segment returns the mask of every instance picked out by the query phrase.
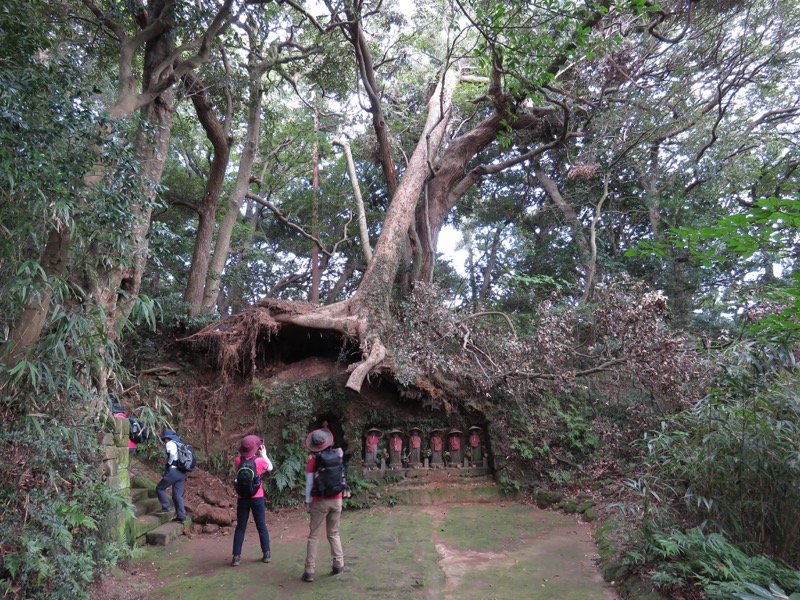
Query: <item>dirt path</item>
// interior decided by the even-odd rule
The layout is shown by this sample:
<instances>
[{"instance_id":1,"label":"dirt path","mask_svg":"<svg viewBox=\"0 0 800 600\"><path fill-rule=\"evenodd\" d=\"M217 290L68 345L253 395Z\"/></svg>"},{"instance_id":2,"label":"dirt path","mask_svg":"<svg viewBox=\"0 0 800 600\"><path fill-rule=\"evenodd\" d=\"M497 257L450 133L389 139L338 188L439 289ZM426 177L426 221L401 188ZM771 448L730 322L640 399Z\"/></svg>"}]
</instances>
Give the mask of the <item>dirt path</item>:
<instances>
[{"instance_id":1,"label":"dirt path","mask_svg":"<svg viewBox=\"0 0 800 600\"><path fill-rule=\"evenodd\" d=\"M307 530L307 514L300 511L268 516L273 560L268 564L261 563L257 535L250 522L240 568L229 567L232 541L231 535L184 537L168 548L147 549L142 557L125 565L92 594L92 600L173 599L196 600L275 598L328 600L384 599L397 598L410 599L473 600L535 598L539 600L610 600L617 597L603 582L594 565L595 551L590 527L563 515L513 503L406 506L344 513L342 520L342 535L347 571L337 576L329 575L327 541L321 540L316 582L310 584L301 582Z\"/></svg>"}]
</instances>

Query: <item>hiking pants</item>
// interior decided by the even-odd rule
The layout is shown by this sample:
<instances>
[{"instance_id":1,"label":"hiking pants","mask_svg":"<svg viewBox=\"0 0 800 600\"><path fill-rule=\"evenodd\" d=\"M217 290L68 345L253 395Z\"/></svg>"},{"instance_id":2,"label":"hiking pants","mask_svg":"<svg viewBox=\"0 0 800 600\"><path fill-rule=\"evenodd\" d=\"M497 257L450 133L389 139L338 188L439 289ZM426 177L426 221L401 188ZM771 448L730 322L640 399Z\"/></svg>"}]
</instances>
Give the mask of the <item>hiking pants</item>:
<instances>
[{"instance_id":1,"label":"hiking pants","mask_svg":"<svg viewBox=\"0 0 800 600\"><path fill-rule=\"evenodd\" d=\"M254 498L239 498L237 501L237 524L234 536L233 547L233 556L240 556L251 510L258 533L262 553L270 552L270 542L268 530L266 523L266 517L265 498L262 496Z\"/></svg>"},{"instance_id":2,"label":"hiking pants","mask_svg":"<svg viewBox=\"0 0 800 600\"><path fill-rule=\"evenodd\" d=\"M307 554L305 564L305 573L315 574L316 557L321 529L324 523L326 530L327 538L330 545L333 568L344 568L344 557L339 532L342 507L342 498L328 499L312 501L310 511L310 531L307 543Z\"/></svg>"},{"instance_id":3,"label":"hiking pants","mask_svg":"<svg viewBox=\"0 0 800 600\"><path fill-rule=\"evenodd\" d=\"M186 474L174 467L170 467L165 472L162 478L156 487L156 492L162 509L169 510L169 501L166 490L167 488L172 487L172 498L175 508L177 518L184 519L186 515L183 496L186 478Z\"/></svg>"}]
</instances>

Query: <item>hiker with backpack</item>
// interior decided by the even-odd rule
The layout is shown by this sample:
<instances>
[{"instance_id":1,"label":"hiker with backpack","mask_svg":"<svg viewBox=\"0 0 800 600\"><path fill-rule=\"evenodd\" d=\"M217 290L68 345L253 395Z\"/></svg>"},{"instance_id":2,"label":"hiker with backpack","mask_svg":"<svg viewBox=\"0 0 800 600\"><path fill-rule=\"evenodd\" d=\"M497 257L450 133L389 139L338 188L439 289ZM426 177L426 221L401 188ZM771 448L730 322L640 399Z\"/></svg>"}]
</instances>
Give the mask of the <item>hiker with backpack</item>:
<instances>
[{"instance_id":1,"label":"hiker with backpack","mask_svg":"<svg viewBox=\"0 0 800 600\"><path fill-rule=\"evenodd\" d=\"M186 516L183 495L186 479L186 472L194 470L194 458L191 446L183 444L175 431L168 429L163 431L161 438L165 445L166 461L164 474L156 487L156 492L162 508L156 514L165 514L171 512L166 489L172 486L172 499L175 507L176 515L172 522L185 523ZM191 456L187 459L187 451Z\"/></svg>"},{"instance_id":2,"label":"hiker with backpack","mask_svg":"<svg viewBox=\"0 0 800 600\"><path fill-rule=\"evenodd\" d=\"M239 455L234 460L236 472L234 487L237 493L237 523L233 541L233 555L231 566L240 566L242 548L249 518L251 511L258 532L263 562L268 564L271 560L270 542L266 519L266 507L264 490L262 484L262 473L272 471L274 466L267 455L263 440L255 435L248 435L242 438L239 449Z\"/></svg>"},{"instance_id":3,"label":"hiker with backpack","mask_svg":"<svg viewBox=\"0 0 800 600\"><path fill-rule=\"evenodd\" d=\"M321 531L324 523L332 554L332 576L344 572L344 557L339 532L344 487L342 473L342 453L333 448L334 436L328 429L317 429L308 434L305 445L312 453L307 463L306 472L306 489L305 500L307 509L310 513L310 530L307 542L307 553L302 578L303 582L313 582L315 578L317 550Z\"/></svg>"}]
</instances>

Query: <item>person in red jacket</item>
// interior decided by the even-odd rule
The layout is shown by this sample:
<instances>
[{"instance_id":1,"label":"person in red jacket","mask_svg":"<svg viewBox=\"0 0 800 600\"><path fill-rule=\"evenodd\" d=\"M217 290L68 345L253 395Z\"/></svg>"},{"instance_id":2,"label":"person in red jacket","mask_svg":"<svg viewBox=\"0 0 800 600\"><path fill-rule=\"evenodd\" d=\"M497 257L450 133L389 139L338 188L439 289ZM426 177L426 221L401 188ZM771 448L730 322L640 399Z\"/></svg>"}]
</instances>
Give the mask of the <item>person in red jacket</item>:
<instances>
[{"instance_id":1,"label":"person in red jacket","mask_svg":"<svg viewBox=\"0 0 800 600\"><path fill-rule=\"evenodd\" d=\"M259 539L262 552L262 561L268 564L271 560L271 555L269 534L266 522L266 513L265 496L262 484L258 485L258 489L252 497L243 497L237 493L237 523L233 541L233 551L232 566L239 566L241 561L241 553L249 517L251 512L259 535ZM265 472L273 471L273 465L267 455L265 447L261 438L255 435L248 435L241 439L239 454L234 460L236 472L244 460L255 457L256 470L259 477Z\"/></svg>"}]
</instances>

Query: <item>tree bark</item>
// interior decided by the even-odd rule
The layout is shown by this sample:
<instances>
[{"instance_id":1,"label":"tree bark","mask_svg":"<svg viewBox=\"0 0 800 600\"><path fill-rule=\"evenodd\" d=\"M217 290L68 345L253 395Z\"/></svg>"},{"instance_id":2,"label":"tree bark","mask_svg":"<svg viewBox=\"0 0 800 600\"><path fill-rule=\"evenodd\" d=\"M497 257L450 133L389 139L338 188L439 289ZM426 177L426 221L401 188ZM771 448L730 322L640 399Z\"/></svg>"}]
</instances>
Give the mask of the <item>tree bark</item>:
<instances>
[{"instance_id":1,"label":"tree bark","mask_svg":"<svg viewBox=\"0 0 800 600\"><path fill-rule=\"evenodd\" d=\"M209 264L214 230L216 223L216 210L221 194L230 155L231 140L227 130L227 123L220 123L211 105L206 88L197 78L192 70L183 75L183 80L194 106L200 122L213 148L214 152L203 196L198 208L198 224L189 276L183 299L189 305L189 315L194 316L201 312L203 307L203 295Z\"/></svg>"},{"instance_id":2,"label":"tree bark","mask_svg":"<svg viewBox=\"0 0 800 600\"><path fill-rule=\"evenodd\" d=\"M28 348L34 344L40 337L49 309L49 305L52 298L54 280L63 276L65 272L68 253L71 243L71 235L67 226L62 223L60 227L55 227L51 229L42 255L41 262L44 273L43 286L37 294L33 294L26 304L22 313L16 320L10 330L6 345L8 352L4 359L9 366L16 364Z\"/></svg>"},{"instance_id":3,"label":"tree bark","mask_svg":"<svg viewBox=\"0 0 800 600\"><path fill-rule=\"evenodd\" d=\"M257 154L261 120L261 104L263 93L261 78L265 71L265 66L259 65L250 68L250 93L246 136L235 185L228 199L227 211L218 231L217 238L206 281L203 299L203 308L207 310L215 306L220 287L220 279L227 261L232 233L243 201L248 191L254 161Z\"/></svg>"},{"instance_id":4,"label":"tree bark","mask_svg":"<svg viewBox=\"0 0 800 600\"><path fill-rule=\"evenodd\" d=\"M560 212L569 226L578 251L578 255L585 284L590 275L594 278L594 265L589 243L584 232L583 227L574 208L563 198L557 185L546 173L538 160L534 160L532 164L533 171L545 192Z\"/></svg>"},{"instance_id":5,"label":"tree bark","mask_svg":"<svg viewBox=\"0 0 800 600\"><path fill-rule=\"evenodd\" d=\"M333 143L343 148L347 164L349 177L352 185L357 214L362 252L368 266L372 257L372 250L370 244L368 227L363 200L352 154L350 146L346 139L335 139Z\"/></svg>"}]
</instances>

